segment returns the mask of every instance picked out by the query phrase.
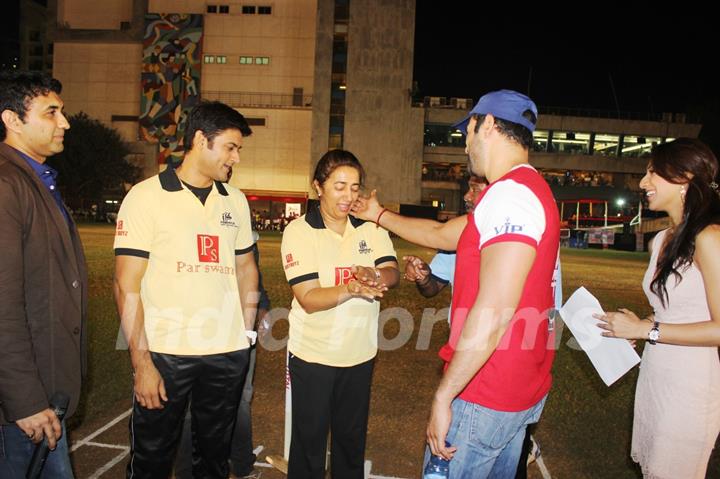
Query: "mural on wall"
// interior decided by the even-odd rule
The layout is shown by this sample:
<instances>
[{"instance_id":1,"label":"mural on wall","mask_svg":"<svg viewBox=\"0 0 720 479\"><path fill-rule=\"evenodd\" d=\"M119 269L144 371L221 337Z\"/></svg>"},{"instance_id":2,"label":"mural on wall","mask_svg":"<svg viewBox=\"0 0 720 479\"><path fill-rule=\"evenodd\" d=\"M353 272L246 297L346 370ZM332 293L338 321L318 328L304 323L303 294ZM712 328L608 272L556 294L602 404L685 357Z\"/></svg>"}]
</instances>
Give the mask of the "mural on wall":
<instances>
[{"instance_id":1,"label":"mural on wall","mask_svg":"<svg viewBox=\"0 0 720 479\"><path fill-rule=\"evenodd\" d=\"M140 135L146 142L159 143L158 164L177 165L183 158L182 138L188 112L200 99L200 88L203 16L199 14L147 14L145 18L145 30L143 42L143 64L141 76L141 110L139 118Z\"/></svg>"}]
</instances>

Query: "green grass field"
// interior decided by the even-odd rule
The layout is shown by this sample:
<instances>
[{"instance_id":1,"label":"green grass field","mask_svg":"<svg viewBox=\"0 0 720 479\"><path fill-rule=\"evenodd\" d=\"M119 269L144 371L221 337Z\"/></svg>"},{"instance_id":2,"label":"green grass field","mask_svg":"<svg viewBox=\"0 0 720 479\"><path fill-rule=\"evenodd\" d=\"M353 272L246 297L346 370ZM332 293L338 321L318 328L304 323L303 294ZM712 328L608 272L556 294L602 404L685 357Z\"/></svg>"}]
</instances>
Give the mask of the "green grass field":
<instances>
[{"instance_id":1,"label":"green grass field","mask_svg":"<svg viewBox=\"0 0 720 479\"><path fill-rule=\"evenodd\" d=\"M629 458L629 447L636 368L611 387L606 387L595 372L585 354L567 345L573 340L565 328L554 368L554 384L542 420L535 433L541 445L545 462L554 478L639 478L640 474ZM90 275L89 375L86 381L80 411L72 420L70 426L76 428L100 415L131 394L131 379L129 359L126 351L117 349L118 325L111 289L113 262L112 246L113 230L110 226L82 226L81 233L87 256ZM647 254L592 250L565 250L561 251L565 297L582 284L599 298L606 310L626 307L641 315L648 314L649 308L640 286L648 258ZM274 307L290 307L291 294L280 265L280 234L264 234L260 243L262 274ZM390 292L383 301L383 307L402 307L409 311L418 326L424 308L443 308L449 304L450 296L448 289L435 298L427 300L417 294L413 285L405 282L398 288ZM429 405L412 405L414 388L427 386L421 381L408 380L406 384L393 385L407 402L402 408L417 410L415 421L425 421ZM433 252L396 239L395 243L398 255L414 254L429 260ZM386 358L391 355L393 361L412 361L416 354L413 339L408 345L397 350L380 353ZM434 356L447 337L447 327L439 326L434 329L430 349L421 354ZM709 477L720 477L720 463L716 453L711 463ZM287 332L287 323L281 320L274 330L274 335L279 338ZM393 337L397 329L397 322L390 322L385 329L385 337ZM258 360L283 361L281 354L263 354ZM386 385L376 384L373 391L378 394ZM433 371L417 371L418 376L433 375ZM256 389L264 387L262 382L256 383Z\"/></svg>"}]
</instances>

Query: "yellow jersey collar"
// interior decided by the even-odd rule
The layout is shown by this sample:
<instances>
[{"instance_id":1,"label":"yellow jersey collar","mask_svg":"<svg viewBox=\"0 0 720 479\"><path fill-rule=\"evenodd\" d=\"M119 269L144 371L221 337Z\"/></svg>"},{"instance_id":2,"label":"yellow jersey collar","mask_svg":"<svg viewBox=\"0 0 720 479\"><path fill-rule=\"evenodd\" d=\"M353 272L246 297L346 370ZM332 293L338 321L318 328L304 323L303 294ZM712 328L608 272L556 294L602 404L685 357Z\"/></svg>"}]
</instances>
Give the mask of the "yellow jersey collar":
<instances>
[{"instance_id":1,"label":"yellow jersey collar","mask_svg":"<svg viewBox=\"0 0 720 479\"><path fill-rule=\"evenodd\" d=\"M312 228L317 229L326 229L326 226L323 220L320 210L319 203L317 203L309 208L305 216L305 220ZM352 226L357 229L361 225L366 222L351 215L347 215Z\"/></svg>"},{"instance_id":2,"label":"yellow jersey collar","mask_svg":"<svg viewBox=\"0 0 720 479\"><path fill-rule=\"evenodd\" d=\"M181 182L177 176L174 168L168 166L164 171L159 174L159 179L162 187L165 191L172 192L182 191L183 189ZM228 196L229 194L223 183L218 181L214 181L215 188L220 195L224 196Z\"/></svg>"}]
</instances>

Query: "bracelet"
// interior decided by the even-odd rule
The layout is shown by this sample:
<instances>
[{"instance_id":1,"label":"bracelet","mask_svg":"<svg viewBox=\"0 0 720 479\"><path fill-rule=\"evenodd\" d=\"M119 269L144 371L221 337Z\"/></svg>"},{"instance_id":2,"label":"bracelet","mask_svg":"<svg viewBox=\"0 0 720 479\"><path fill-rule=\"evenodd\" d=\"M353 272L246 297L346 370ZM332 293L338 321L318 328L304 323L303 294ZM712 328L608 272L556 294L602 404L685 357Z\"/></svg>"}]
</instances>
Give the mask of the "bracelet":
<instances>
[{"instance_id":1,"label":"bracelet","mask_svg":"<svg viewBox=\"0 0 720 479\"><path fill-rule=\"evenodd\" d=\"M379 214L375 222L376 223L376 227L379 227L380 225L380 219L384 213L388 211L388 209L387 208L383 208L383 209Z\"/></svg>"}]
</instances>

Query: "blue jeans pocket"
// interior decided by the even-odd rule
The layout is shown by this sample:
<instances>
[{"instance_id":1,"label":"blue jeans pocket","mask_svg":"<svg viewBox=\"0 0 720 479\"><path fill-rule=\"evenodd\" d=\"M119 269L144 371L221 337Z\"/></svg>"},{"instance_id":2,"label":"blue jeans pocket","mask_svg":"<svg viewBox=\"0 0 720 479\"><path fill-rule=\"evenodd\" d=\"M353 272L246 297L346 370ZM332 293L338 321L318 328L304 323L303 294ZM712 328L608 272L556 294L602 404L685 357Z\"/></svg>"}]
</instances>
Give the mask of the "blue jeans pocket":
<instances>
[{"instance_id":1,"label":"blue jeans pocket","mask_svg":"<svg viewBox=\"0 0 720 479\"><path fill-rule=\"evenodd\" d=\"M507 478L514 477L518 462L526 424L538 421L545 399L525 411L511 412L499 411L491 409L456 398L453 402L453 418L448 435L449 442L458 449L450 467L450 479L487 478Z\"/></svg>"},{"instance_id":2,"label":"blue jeans pocket","mask_svg":"<svg viewBox=\"0 0 720 479\"><path fill-rule=\"evenodd\" d=\"M502 420L502 412L491 411L479 405L473 405L467 409L471 409L471 418L469 435L472 443L491 449L499 449L505 446L511 436L510 433L514 434L516 429L506 422Z\"/></svg>"}]
</instances>

